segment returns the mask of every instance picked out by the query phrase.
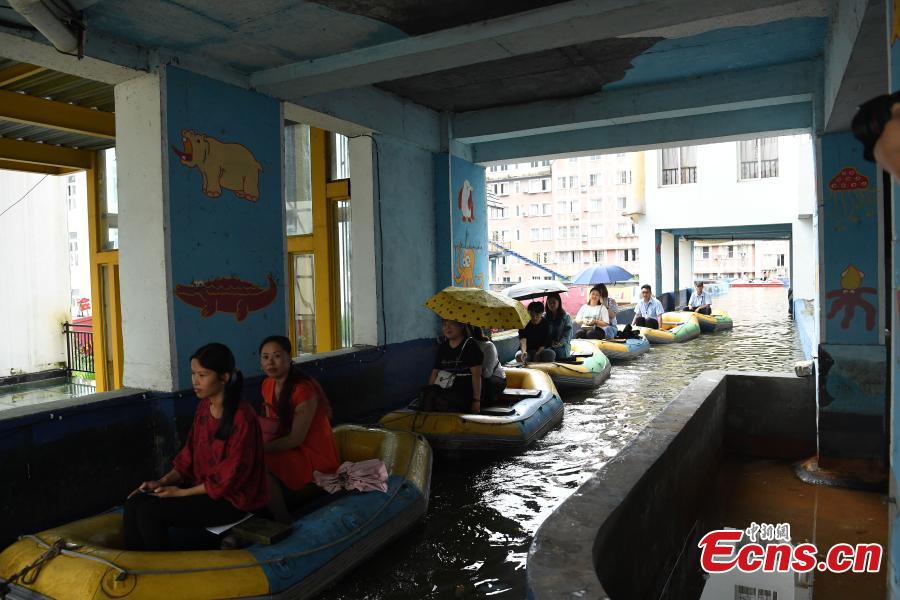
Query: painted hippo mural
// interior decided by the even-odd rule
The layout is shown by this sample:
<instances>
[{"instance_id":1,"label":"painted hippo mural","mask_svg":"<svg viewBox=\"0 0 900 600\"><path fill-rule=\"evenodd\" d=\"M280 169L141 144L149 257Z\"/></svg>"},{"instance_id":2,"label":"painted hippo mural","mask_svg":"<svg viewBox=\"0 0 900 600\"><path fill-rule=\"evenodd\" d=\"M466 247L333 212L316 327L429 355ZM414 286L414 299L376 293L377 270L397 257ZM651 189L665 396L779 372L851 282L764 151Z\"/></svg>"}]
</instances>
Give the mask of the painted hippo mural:
<instances>
[{"instance_id":1,"label":"painted hippo mural","mask_svg":"<svg viewBox=\"0 0 900 600\"><path fill-rule=\"evenodd\" d=\"M267 276L268 288L263 288L247 281L231 277L225 277L207 281L176 285L175 294L179 299L189 305L201 309L201 316L205 318L213 315L217 312L233 313L238 322L243 321L250 312L260 310L270 305L275 299L277 295L277 285L271 274Z\"/></svg>"},{"instance_id":2,"label":"painted hippo mural","mask_svg":"<svg viewBox=\"0 0 900 600\"><path fill-rule=\"evenodd\" d=\"M209 197L219 197L223 189L232 190L236 197L250 201L257 201L259 196L259 174L263 169L250 150L241 144L223 142L213 137L190 130L181 130L182 149L172 146L181 163L190 168L196 167L202 174L202 192Z\"/></svg>"}]
</instances>

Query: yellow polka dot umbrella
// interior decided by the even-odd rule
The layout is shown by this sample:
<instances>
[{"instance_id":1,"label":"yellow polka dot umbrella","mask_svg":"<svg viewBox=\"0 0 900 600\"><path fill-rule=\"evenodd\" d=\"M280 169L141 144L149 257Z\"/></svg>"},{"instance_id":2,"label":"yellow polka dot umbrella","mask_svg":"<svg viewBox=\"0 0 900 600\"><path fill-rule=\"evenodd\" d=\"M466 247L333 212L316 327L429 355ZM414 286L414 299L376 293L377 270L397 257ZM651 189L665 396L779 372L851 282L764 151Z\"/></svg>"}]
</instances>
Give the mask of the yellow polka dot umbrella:
<instances>
[{"instance_id":1,"label":"yellow polka dot umbrella","mask_svg":"<svg viewBox=\"0 0 900 600\"><path fill-rule=\"evenodd\" d=\"M522 329L531 319L521 302L495 292L479 288L463 287L447 287L426 301L424 305L444 319L453 320L477 326L510 329Z\"/></svg>"}]
</instances>

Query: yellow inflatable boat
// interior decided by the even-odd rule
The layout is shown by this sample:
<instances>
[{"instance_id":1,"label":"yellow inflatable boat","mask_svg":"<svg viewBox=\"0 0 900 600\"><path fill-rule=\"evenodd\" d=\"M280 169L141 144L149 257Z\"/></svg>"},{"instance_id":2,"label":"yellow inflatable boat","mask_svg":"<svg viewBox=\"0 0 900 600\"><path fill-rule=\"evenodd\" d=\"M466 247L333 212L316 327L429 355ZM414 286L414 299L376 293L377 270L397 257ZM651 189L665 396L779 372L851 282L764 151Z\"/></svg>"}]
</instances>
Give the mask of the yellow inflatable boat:
<instances>
[{"instance_id":1,"label":"yellow inflatable boat","mask_svg":"<svg viewBox=\"0 0 900 600\"><path fill-rule=\"evenodd\" d=\"M681 311L663 313L659 330L645 327L640 327L641 335L654 344L682 343L694 339L700 335L701 331L697 317L693 312Z\"/></svg>"},{"instance_id":2,"label":"yellow inflatable boat","mask_svg":"<svg viewBox=\"0 0 900 600\"><path fill-rule=\"evenodd\" d=\"M520 451L542 437L552 428L560 423L563 415L563 403L550 377L541 371L524 368L505 368L508 386L498 406L485 406L480 414L437 412L425 412L418 410L417 401L406 408L387 413L380 421L380 425L389 428L417 433L425 436L435 451L452 454L467 451L489 452L494 451Z\"/></svg>"},{"instance_id":3,"label":"yellow inflatable boat","mask_svg":"<svg viewBox=\"0 0 900 600\"><path fill-rule=\"evenodd\" d=\"M694 312L690 313L695 315L698 321L701 331L705 333L727 330L733 328L733 321L726 311L719 309L712 309L711 315L706 315Z\"/></svg>"},{"instance_id":4,"label":"yellow inflatable boat","mask_svg":"<svg viewBox=\"0 0 900 600\"><path fill-rule=\"evenodd\" d=\"M565 389L581 388L592 389L600 386L609 378L611 371L611 363L601 350L595 346L582 346L582 353L575 352L576 345L572 344L572 353L570 360L561 360L553 362L529 362L527 368L542 371L547 374L558 388ZM508 363L512 365L517 363Z\"/></svg>"},{"instance_id":5,"label":"yellow inflatable boat","mask_svg":"<svg viewBox=\"0 0 900 600\"><path fill-rule=\"evenodd\" d=\"M115 511L77 521L33 535L24 536L0 554L0 580L9 586L9 599L116 599L137 600L180 599L211 599L245 597L305 598L313 595L388 543L416 522L427 510L431 469L431 451L424 438L405 432L341 425L334 430L341 460L360 461L376 457L384 461L389 472L388 492L348 492L325 498L328 503L297 518L292 531L285 539L270 545L255 545L239 550L191 550L164 552L125 551L122 513Z\"/></svg>"}]
</instances>

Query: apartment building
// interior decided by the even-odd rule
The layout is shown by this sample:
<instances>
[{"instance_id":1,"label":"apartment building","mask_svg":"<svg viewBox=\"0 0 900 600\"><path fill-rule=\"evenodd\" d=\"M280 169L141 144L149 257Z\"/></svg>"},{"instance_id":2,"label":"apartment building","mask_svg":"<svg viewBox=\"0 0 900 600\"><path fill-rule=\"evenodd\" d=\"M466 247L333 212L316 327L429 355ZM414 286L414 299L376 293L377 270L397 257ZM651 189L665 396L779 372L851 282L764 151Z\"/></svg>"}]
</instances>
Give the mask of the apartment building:
<instances>
[{"instance_id":1,"label":"apartment building","mask_svg":"<svg viewBox=\"0 0 900 600\"><path fill-rule=\"evenodd\" d=\"M628 215L633 206L643 203L644 173L642 153L587 156L489 166L487 171L490 247L490 282L496 284L574 275L587 266L595 263L618 264L637 274L640 260L636 225Z\"/></svg>"}]
</instances>

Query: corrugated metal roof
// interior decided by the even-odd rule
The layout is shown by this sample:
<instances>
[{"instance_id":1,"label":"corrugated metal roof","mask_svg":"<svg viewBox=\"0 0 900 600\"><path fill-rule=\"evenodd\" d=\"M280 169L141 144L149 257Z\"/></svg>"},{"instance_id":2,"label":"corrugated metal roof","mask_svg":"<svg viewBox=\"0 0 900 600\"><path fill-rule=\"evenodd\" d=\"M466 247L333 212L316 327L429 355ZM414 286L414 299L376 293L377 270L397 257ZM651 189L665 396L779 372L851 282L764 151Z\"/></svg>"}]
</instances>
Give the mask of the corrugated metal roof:
<instances>
[{"instance_id":1,"label":"corrugated metal roof","mask_svg":"<svg viewBox=\"0 0 900 600\"><path fill-rule=\"evenodd\" d=\"M106 112L114 112L114 88L110 85L47 69L44 69L1 87L1 89ZM109 148L115 145L114 140L69 132L33 125L26 125L0 118L0 137L92 150ZM0 59L0 71L23 64L16 61Z\"/></svg>"}]
</instances>

